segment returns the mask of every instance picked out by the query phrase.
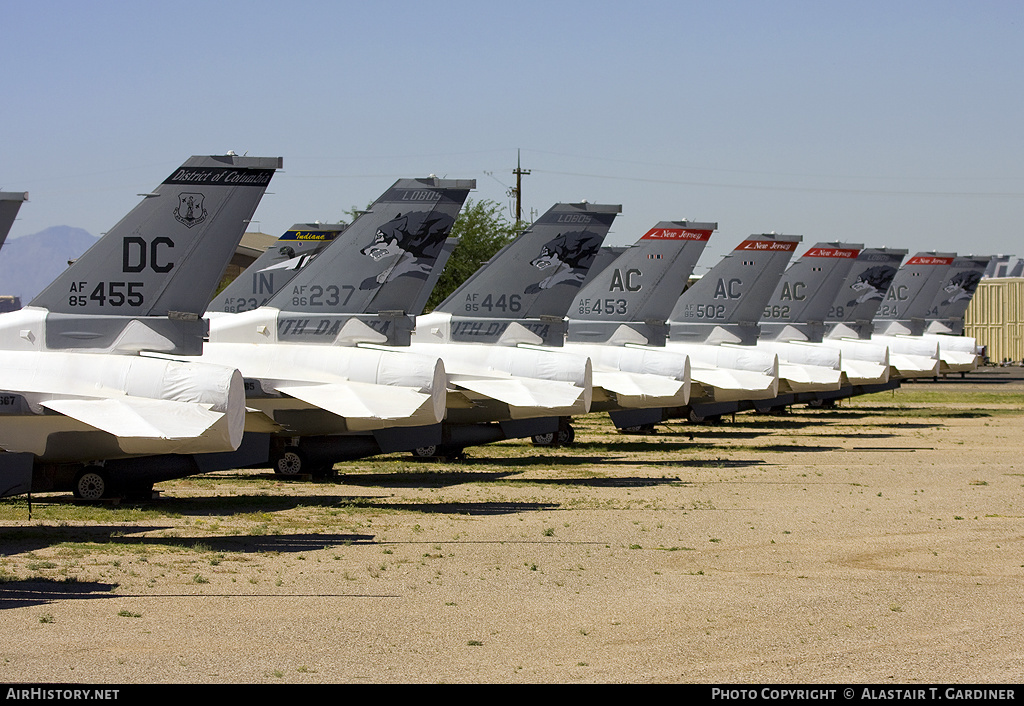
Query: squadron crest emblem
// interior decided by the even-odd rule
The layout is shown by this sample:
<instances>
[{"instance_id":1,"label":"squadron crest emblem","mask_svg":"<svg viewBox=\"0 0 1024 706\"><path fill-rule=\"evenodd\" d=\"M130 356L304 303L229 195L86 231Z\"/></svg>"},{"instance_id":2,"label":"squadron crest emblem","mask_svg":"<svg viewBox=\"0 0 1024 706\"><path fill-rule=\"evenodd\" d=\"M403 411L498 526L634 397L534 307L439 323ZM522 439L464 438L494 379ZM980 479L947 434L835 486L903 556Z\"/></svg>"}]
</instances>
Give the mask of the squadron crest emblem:
<instances>
[{"instance_id":1,"label":"squadron crest emblem","mask_svg":"<svg viewBox=\"0 0 1024 706\"><path fill-rule=\"evenodd\" d=\"M179 194L179 203L177 208L173 211L175 219L190 228L205 221L207 215L207 211L204 206L204 195L200 193L193 193L185 192Z\"/></svg>"}]
</instances>

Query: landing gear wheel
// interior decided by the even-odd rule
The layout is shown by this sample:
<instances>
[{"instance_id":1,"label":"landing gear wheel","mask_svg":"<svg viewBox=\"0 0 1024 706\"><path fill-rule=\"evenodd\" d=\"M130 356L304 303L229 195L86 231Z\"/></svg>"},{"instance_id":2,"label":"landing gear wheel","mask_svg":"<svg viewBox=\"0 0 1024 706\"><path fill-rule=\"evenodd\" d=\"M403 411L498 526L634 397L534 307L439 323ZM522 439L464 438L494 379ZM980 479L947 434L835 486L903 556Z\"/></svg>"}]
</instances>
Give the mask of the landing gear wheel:
<instances>
[{"instance_id":1,"label":"landing gear wheel","mask_svg":"<svg viewBox=\"0 0 1024 706\"><path fill-rule=\"evenodd\" d=\"M294 477L299 475L308 471L308 464L304 455L298 447L294 446L289 446L284 448L275 460L273 468L276 475L288 477Z\"/></svg>"},{"instance_id":2,"label":"landing gear wheel","mask_svg":"<svg viewBox=\"0 0 1024 706\"><path fill-rule=\"evenodd\" d=\"M73 489L73 493L76 498L87 500L95 501L106 497L109 489L107 480L104 474L96 470L90 469L79 472L74 481Z\"/></svg>"},{"instance_id":3,"label":"landing gear wheel","mask_svg":"<svg viewBox=\"0 0 1024 706\"><path fill-rule=\"evenodd\" d=\"M621 431L625 433L647 435L656 433L655 425L651 424L646 425L636 425L622 428Z\"/></svg>"},{"instance_id":4,"label":"landing gear wheel","mask_svg":"<svg viewBox=\"0 0 1024 706\"><path fill-rule=\"evenodd\" d=\"M573 444L575 437L575 433L573 427L567 424L564 428L560 428L558 434L558 444L561 446L567 446Z\"/></svg>"},{"instance_id":5,"label":"landing gear wheel","mask_svg":"<svg viewBox=\"0 0 1024 706\"><path fill-rule=\"evenodd\" d=\"M457 447L437 445L426 445L428 446L418 447L412 451L414 458L426 460L429 459L435 459L443 461L451 461L465 459L464 447Z\"/></svg>"},{"instance_id":6,"label":"landing gear wheel","mask_svg":"<svg viewBox=\"0 0 1024 706\"><path fill-rule=\"evenodd\" d=\"M532 436L531 439L535 446L546 446L550 447L555 445L558 433L554 432L550 432Z\"/></svg>"},{"instance_id":7,"label":"landing gear wheel","mask_svg":"<svg viewBox=\"0 0 1024 706\"><path fill-rule=\"evenodd\" d=\"M703 415L699 414L692 410L689 413L688 418L690 422L699 424L704 422L708 419Z\"/></svg>"},{"instance_id":8,"label":"landing gear wheel","mask_svg":"<svg viewBox=\"0 0 1024 706\"><path fill-rule=\"evenodd\" d=\"M426 459L438 457L440 448L438 445L428 445L426 446L418 447L413 450L413 456L420 459Z\"/></svg>"}]
</instances>

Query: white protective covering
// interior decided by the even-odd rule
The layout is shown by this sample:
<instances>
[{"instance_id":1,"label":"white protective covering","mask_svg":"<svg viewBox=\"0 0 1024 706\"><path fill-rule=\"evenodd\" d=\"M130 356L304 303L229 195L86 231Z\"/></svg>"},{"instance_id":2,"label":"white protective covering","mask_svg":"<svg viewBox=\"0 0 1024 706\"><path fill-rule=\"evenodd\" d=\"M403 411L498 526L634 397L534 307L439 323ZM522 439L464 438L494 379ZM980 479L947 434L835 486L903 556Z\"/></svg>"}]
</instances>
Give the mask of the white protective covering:
<instances>
[{"instance_id":1,"label":"white protective covering","mask_svg":"<svg viewBox=\"0 0 1024 706\"><path fill-rule=\"evenodd\" d=\"M840 350L821 346L815 343L796 341L759 341L755 347L767 353L777 355L779 359L780 386L791 392L805 392L838 390L843 384L842 357Z\"/></svg>"},{"instance_id":2,"label":"white protective covering","mask_svg":"<svg viewBox=\"0 0 1024 706\"><path fill-rule=\"evenodd\" d=\"M369 430L397 426L423 426L439 423L444 417L446 397L444 364L436 357L406 354L377 348L298 344L257 344L209 342L204 348L202 360L209 363L235 365L244 378L258 380L266 396L249 396L247 404L273 419L277 410L322 409L344 418L335 433ZM291 428L298 436L304 433L302 429ZM324 433L321 421L315 433Z\"/></svg>"},{"instance_id":3,"label":"white protective covering","mask_svg":"<svg viewBox=\"0 0 1024 706\"><path fill-rule=\"evenodd\" d=\"M689 356L692 381L698 383L714 401L738 401L776 398L780 393L779 356L758 350L754 346L689 344L670 341L664 347L666 351Z\"/></svg>"},{"instance_id":4,"label":"white protective covering","mask_svg":"<svg viewBox=\"0 0 1024 706\"><path fill-rule=\"evenodd\" d=\"M76 448L57 449L47 445L51 435L62 432L103 432L95 448L109 448L112 442L105 435L116 436L117 451L96 458L171 453L200 453L232 451L239 447L244 427L245 411L244 389L241 375L231 367L182 362L145 357L61 352L0 351L0 389L22 395L28 404L31 414L5 416L5 424L0 425L0 446L6 450L31 452L43 460L88 459L90 439L80 436L76 438ZM47 408L64 416L46 415Z\"/></svg>"},{"instance_id":5,"label":"white protective covering","mask_svg":"<svg viewBox=\"0 0 1024 706\"><path fill-rule=\"evenodd\" d=\"M888 346L890 353L890 362L898 377L905 378L931 377L939 374L941 365L939 346L937 341L930 341L920 337L901 335L897 336L877 335L873 334L870 339L874 343Z\"/></svg>"},{"instance_id":6,"label":"white protective covering","mask_svg":"<svg viewBox=\"0 0 1024 706\"><path fill-rule=\"evenodd\" d=\"M454 389L471 392L507 404L512 419L519 419L553 416L573 416L589 412L592 399L592 366L589 358L566 354L558 350L541 347L467 343L414 343L409 347L412 353L423 355L437 355L443 360L448 377L448 384ZM480 421L494 421L482 416ZM480 414L491 414L482 410Z\"/></svg>"},{"instance_id":7,"label":"white protective covering","mask_svg":"<svg viewBox=\"0 0 1024 706\"><path fill-rule=\"evenodd\" d=\"M890 352L887 346L863 340L842 338L832 339L826 338L817 345L838 350L841 354L841 368L848 384L856 385L884 384L890 380Z\"/></svg>"},{"instance_id":8,"label":"white protective covering","mask_svg":"<svg viewBox=\"0 0 1024 706\"><path fill-rule=\"evenodd\" d=\"M590 344L569 342L565 344L564 350L569 353L589 357L594 365L594 387L613 393L618 406L624 409L674 407L688 404L691 390L690 364L688 356L669 353L654 347Z\"/></svg>"},{"instance_id":9,"label":"white protective covering","mask_svg":"<svg viewBox=\"0 0 1024 706\"><path fill-rule=\"evenodd\" d=\"M982 360L976 338L972 337L930 333L926 333L921 337L926 340L934 340L939 344L940 372L968 372L974 370L981 364Z\"/></svg>"}]
</instances>

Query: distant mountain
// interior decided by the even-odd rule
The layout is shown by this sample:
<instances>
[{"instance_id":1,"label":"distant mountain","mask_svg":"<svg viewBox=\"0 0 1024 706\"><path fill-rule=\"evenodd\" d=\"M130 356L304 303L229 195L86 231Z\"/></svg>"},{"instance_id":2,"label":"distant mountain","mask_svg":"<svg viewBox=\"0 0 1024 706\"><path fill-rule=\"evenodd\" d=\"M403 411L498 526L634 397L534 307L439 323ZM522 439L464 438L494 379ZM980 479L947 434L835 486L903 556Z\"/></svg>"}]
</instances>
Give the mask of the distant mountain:
<instances>
[{"instance_id":1,"label":"distant mountain","mask_svg":"<svg viewBox=\"0 0 1024 706\"><path fill-rule=\"evenodd\" d=\"M54 226L34 234L6 240L0 250L0 294L20 296L23 306L27 304L68 267L68 261L78 258L98 240L83 229L66 226Z\"/></svg>"}]
</instances>

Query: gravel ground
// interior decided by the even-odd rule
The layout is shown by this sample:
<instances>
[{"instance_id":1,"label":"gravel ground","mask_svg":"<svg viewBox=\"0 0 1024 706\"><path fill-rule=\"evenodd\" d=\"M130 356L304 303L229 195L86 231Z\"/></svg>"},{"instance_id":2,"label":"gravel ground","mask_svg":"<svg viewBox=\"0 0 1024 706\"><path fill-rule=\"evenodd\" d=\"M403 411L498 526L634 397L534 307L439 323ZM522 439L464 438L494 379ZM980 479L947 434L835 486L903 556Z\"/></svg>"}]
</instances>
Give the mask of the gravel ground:
<instances>
[{"instance_id":1,"label":"gravel ground","mask_svg":"<svg viewBox=\"0 0 1024 706\"><path fill-rule=\"evenodd\" d=\"M832 411L799 409L782 416L740 415L717 426L673 425L652 436L619 435L597 414L580 420L574 448L542 450L517 441L476 449L461 464L425 463L398 456L340 465L335 481L286 483L259 472L230 472L164 483L157 502L91 507L60 494L33 496L31 520L25 498L0 501L0 678L3 682L150 683L914 683L1021 683L1024 679L1024 616L1019 608L1024 566L1023 374L1020 369L999 368L934 383L918 383Z\"/></svg>"}]
</instances>

